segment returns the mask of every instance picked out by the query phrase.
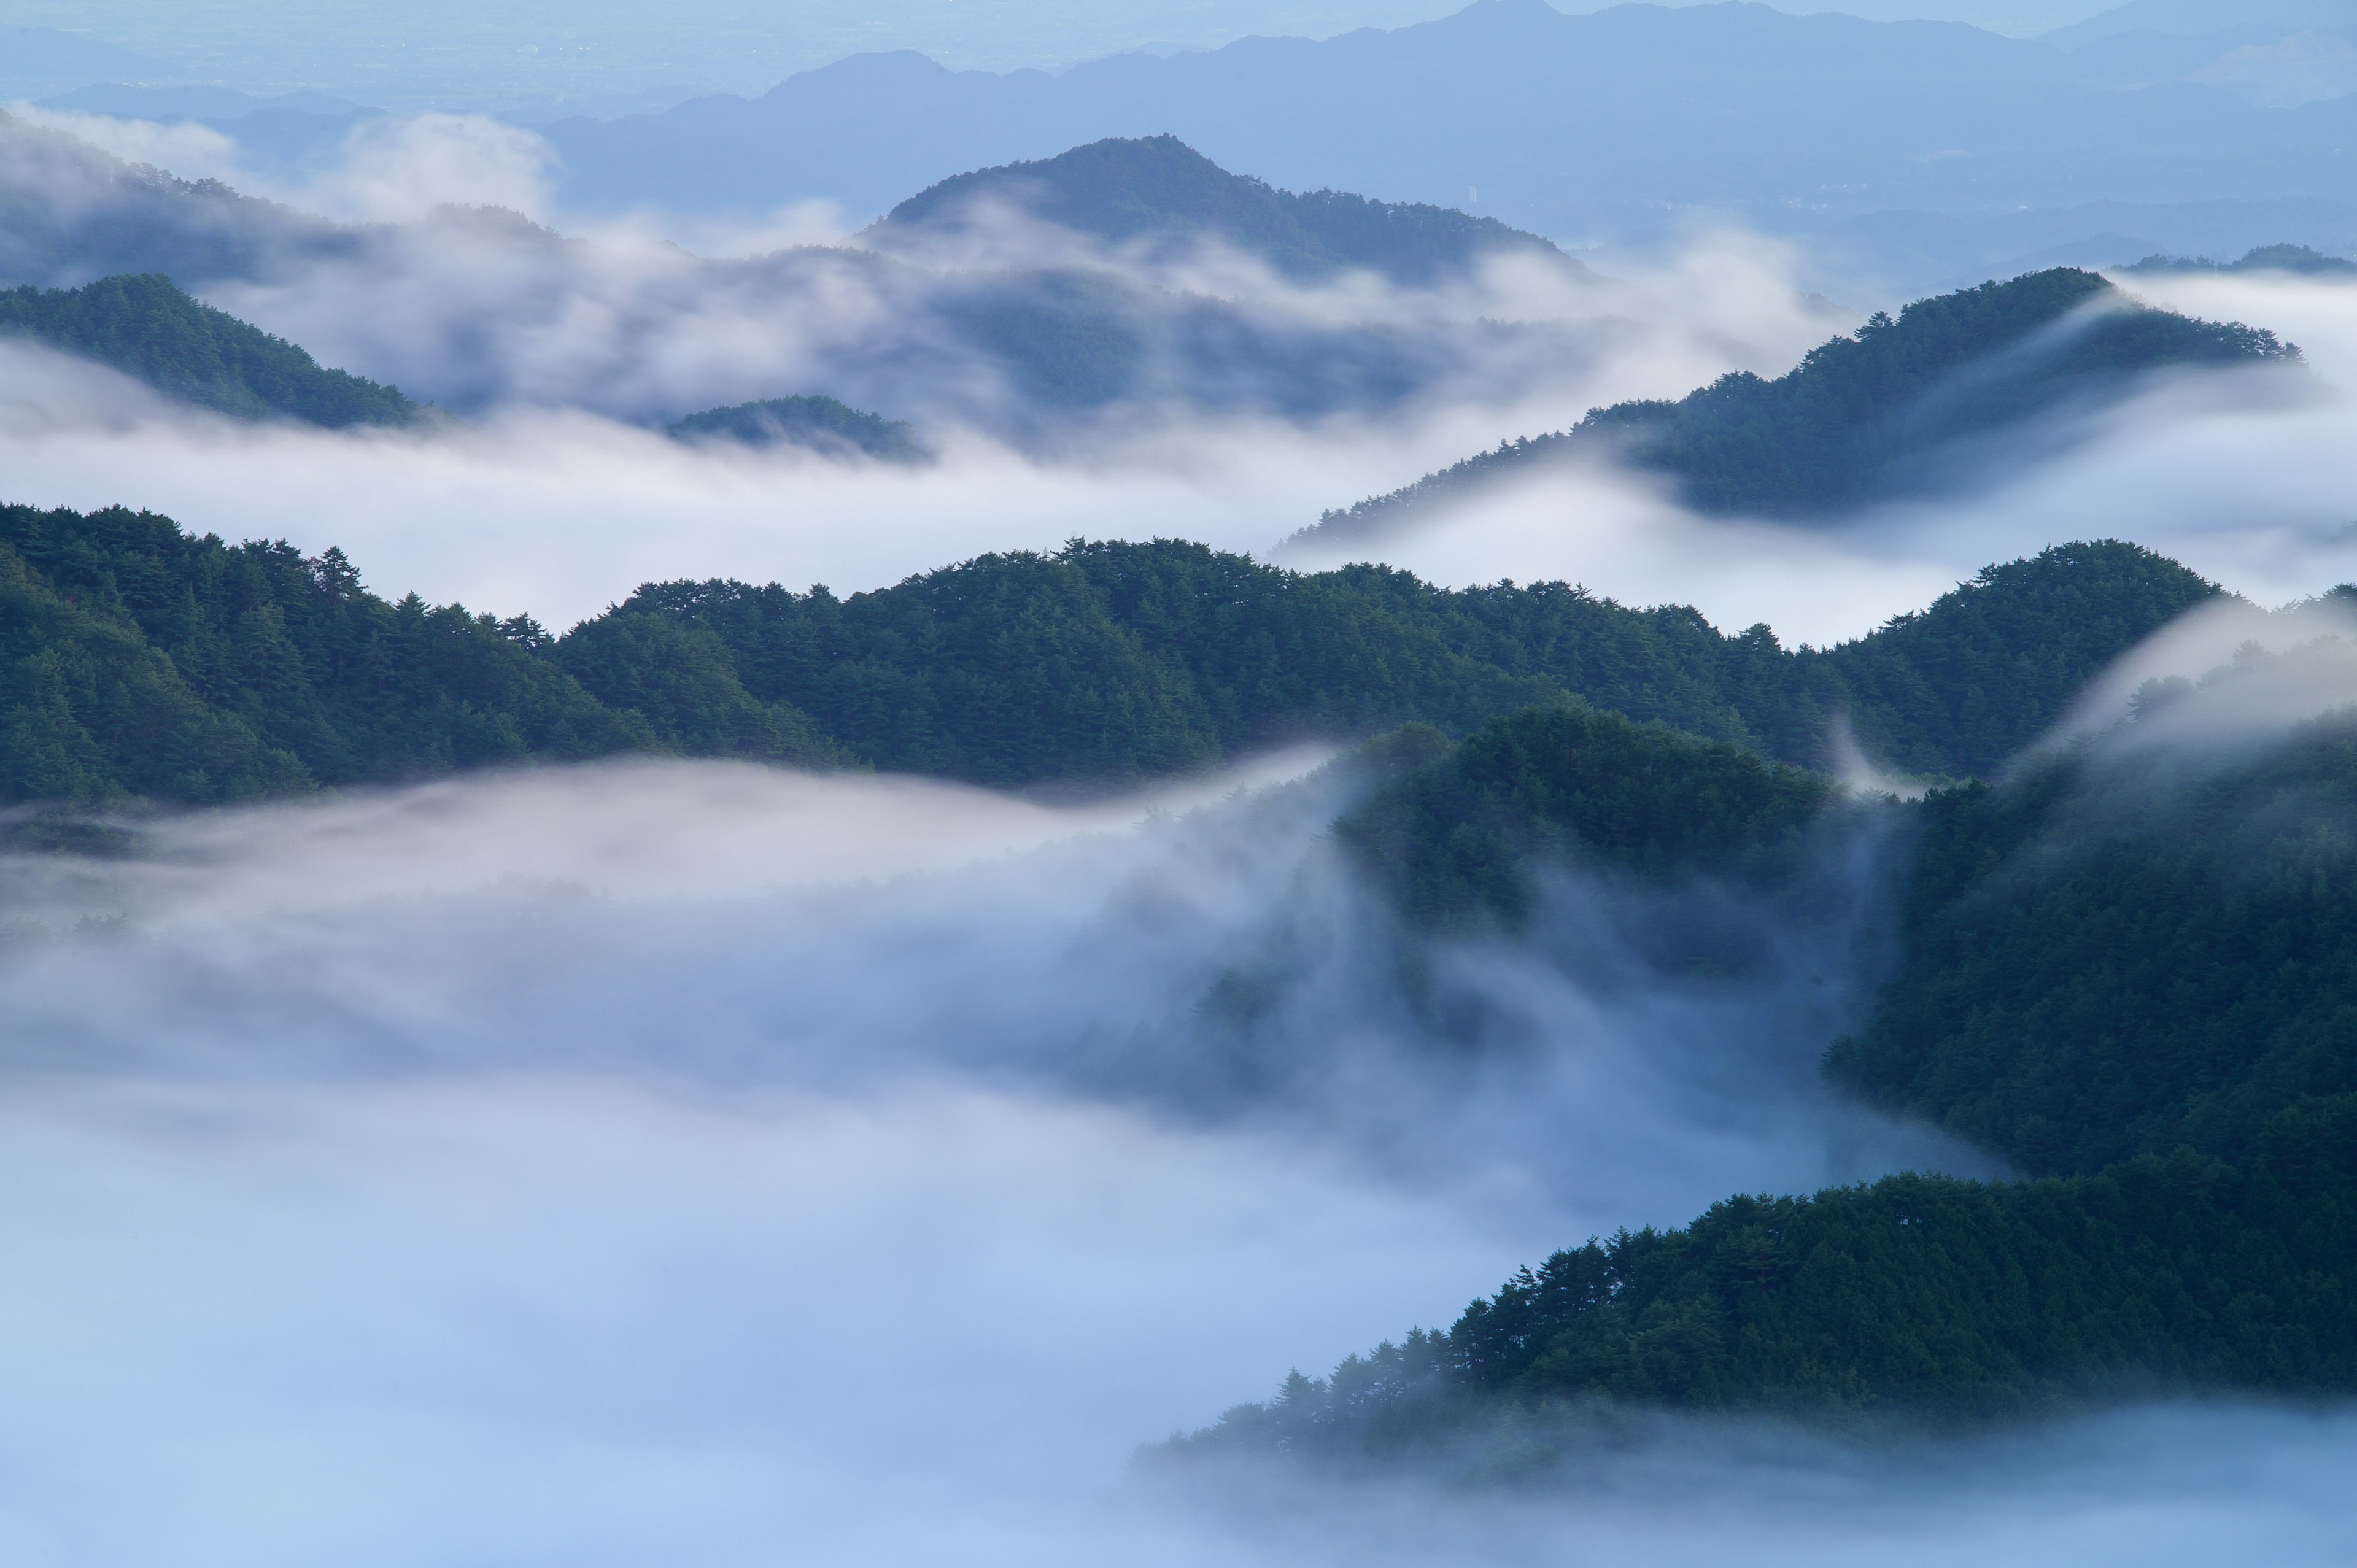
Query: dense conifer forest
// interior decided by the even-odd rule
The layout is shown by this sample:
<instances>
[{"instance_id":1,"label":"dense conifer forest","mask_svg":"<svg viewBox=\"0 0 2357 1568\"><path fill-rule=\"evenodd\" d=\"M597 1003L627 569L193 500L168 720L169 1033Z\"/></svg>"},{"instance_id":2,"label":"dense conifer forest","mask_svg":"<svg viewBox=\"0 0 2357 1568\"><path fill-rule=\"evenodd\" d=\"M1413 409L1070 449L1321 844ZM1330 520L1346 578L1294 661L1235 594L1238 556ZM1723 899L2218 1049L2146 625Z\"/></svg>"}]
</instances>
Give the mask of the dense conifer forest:
<instances>
[{"instance_id":1,"label":"dense conifer forest","mask_svg":"<svg viewBox=\"0 0 2357 1568\"><path fill-rule=\"evenodd\" d=\"M1594 1239L1522 1273L1442 1332L1415 1332L1165 1447L1157 1457L1275 1449L1331 1458L1388 1457L1517 1434L1543 1458L1551 1424L1617 1402L1817 1416L1881 1412L1962 1420L2075 1408L2140 1395L2233 1391L2317 1395L2357 1389L2357 1052L2352 1049L2357 929L2346 815L2357 793L2357 724L2345 710L2296 727L2286 740L2170 746L2156 731L2189 699L2264 706L2269 677L2352 673L2350 646L2329 635L2278 656L2250 647L2201 686L2156 682L2120 726L1997 783L1971 781L1896 806L1910 841L1900 964L1862 1030L1826 1053L1831 1082L1895 1110L1919 1112L2006 1156L2024 1179L1981 1183L1911 1175L1805 1197L1732 1197L1684 1229ZM1573 856L1668 876L1769 868L1822 798L1738 749L1580 714L1505 719L1396 779L1342 830L1410 915L1522 908L1533 862Z\"/></svg>"},{"instance_id":2,"label":"dense conifer forest","mask_svg":"<svg viewBox=\"0 0 2357 1568\"><path fill-rule=\"evenodd\" d=\"M1308 738L1351 740L1417 721L1461 736L1502 714L1575 700L1803 767L1824 767L1837 715L1889 767L1959 779L1988 772L2051 722L2085 681L2127 647L2217 589L2190 572L2129 544L2072 545L1996 568L1863 639L1827 650L1784 650L1764 627L1724 635L1687 607L1630 608L1561 583L1448 591L1377 565L1300 575L1186 542L1077 542L1054 554L992 554L851 596L723 581L647 585L608 613L557 637L533 621L371 595L339 551L307 559L285 543L227 544L148 513L0 508L0 563L9 597L0 716L12 738L0 787L5 799L210 800L422 777L487 764L650 751L877 768L998 785L1120 785L1216 764L1258 748Z\"/></svg>"},{"instance_id":3,"label":"dense conifer forest","mask_svg":"<svg viewBox=\"0 0 2357 1568\"><path fill-rule=\"evenodd\" d=\"M2018 1182L1906 1176L1809 1197L1734 1197L1683 1229L1593 1240L1515 1279L1444 1332L1414 1334L1159 1452L1390 1455L1617 1402L1808 1413L1892 1412L1964 1420L2063 1407L2138 1391L2325 1391L2357 1386L2357 1337L2343 1268L2357 1241L2357 1112L2345 997L2357 967L2343 833L2357 756L2346 719L2313 723L2285 744L2181 774L2136 764L2130 743L2290 658L2249 652L2201 686L2150 686L2120 733L1999 777L2118 654L2219 590L2151 552L2113 542L2063 546L1984 572L1930 606L1838 648L1785 650L1761 627L1728 636L1684 607L1630 608L1559 583L1446 591L1386 567L1294 574L1188 543L1075 542L1054 554L992 554L852 596L721 581L651 585L571 631L371 594L342 553L194 536L153 514L0 510L0 788L11 802L216 801L408 779L500 764L651 753L909 771L999 785L1114 785L1208 765L1286 739L1378 735L1388 780L1336 825L1336 839L1425 940L1513 926L1530 913L1543 867L1568 857L1663 886L1696 877L1781 886L1830 824L1882 812L1906 844L1899 966L1862 1029L1827 1053L1831 1081L1881 1105L1926 1115L2013 1162ZM1912 805L1860 803L1824 777L1836 718L1871 756L1946 782ZM2346 659L2328 639L2296 658Z\"/></svg>"},{"instance_id":4,"label":"dense conifer forest","mask_svg":"<svg viewBox=\"0 0 2357 1568\"><path fill-rule=\"evenodd\" d=\"M287 418L332 428L368 424L398 425L415 423L425 412L394 388L319 365L305 349L197 301L160 274L125 274L64 290L26 286L0 291L0 333L12 333L120 371L176 399L241 418Z\"/></svg>"},{"instance_id":5,"label":"dense conifer forest","mask_svg":"<svg viewBox=\"0 0 2357 1568\"><path fill-rule=\"evenodd\" d=\"M1955 481L1961 448L1975 439L2020 432L2033 445L2052 435L2034 429L2034 419L2118 396L2143 377L2167 369L2299 362L2299 350L2260 328L2196 320L2137 303L2094 273L2059 268L1919 301L1812 350L1794 370L1772 381L1738 371L1677 402L1631 402L1592 411L1573 429L1504 444L1394 492L1328 513L1308 535L1340 542L1368 536L1501 480L1555 461L1609 456L1673 481L1686 504L1706 511L1802 518Z\"/></svg>"}]
</instances>

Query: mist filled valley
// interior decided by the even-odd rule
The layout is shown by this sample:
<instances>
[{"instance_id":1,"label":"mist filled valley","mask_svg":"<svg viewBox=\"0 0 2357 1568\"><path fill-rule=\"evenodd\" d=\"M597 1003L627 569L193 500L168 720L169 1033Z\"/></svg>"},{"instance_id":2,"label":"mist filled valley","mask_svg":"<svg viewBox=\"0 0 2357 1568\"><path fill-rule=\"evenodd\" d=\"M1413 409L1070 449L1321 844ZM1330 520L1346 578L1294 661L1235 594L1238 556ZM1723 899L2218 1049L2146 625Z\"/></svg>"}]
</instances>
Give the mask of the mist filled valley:
<instances>
[{"instance_id":1,"label":"mist filled valley","mask_svg":"<svg viewBox=\"0 0 2357 1568\"><path fill-rule=\"evenodd\" d=\"M1011 5L636 16L514 6L307 23L274 0L236 0L218 38L130 0L78 10L0 3L0 1558L34 1568L996 1563L2341 1563L2357 1548L2357 259L2337 126L2357 93L2357 15L2332 5L1861 4L1854 16L1748 5Z\"/></svg>"}]
</instances>

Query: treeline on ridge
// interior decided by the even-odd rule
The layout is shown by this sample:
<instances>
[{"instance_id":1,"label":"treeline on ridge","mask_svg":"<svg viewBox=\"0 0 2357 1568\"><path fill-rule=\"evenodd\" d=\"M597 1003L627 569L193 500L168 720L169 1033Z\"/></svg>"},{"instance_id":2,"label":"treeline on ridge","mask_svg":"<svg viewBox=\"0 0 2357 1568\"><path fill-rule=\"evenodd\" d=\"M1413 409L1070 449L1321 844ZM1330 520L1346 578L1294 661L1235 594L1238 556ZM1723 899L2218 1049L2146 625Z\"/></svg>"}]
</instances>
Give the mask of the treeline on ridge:
<instances>
[{"instance_id":1,"label":"treeline on ridge","mask_svg":"<svg viewBox=\"0 0 2357 1568\"><path fill-rule=\"evenodd\" d=\"M2073 403L2115 397L2155 371L2299 361L2299 350L2259 328L2197 320L2134 301L2095 273L2061 267L1918 301L1811 350L1795 369L1774 381L1737 371L1678 401L1631 402L1593 410L1571 429L1503 444L1391 493L1329 512L1301 537L1341 542L1371 535L1518 474L1576 456L1609 456L1673 480L1684 501L1702 511L1795 517L1831 512L1883 496L1921 489L1949 478L1941 459L1963 441L2015 429Z\"/></svg>"},{"instance_id":2,"label":"treeline on ridge","mask_svg":"<svg viewBox=\"0 0 2357 1568\"><path fill-rule=\"evenodd\" d=\"M915 772L997 786L1116 784L1195 768L1282 741L1364 736L1417 720L1462 736L1500 714L1576 700L1804 766L1823 765L1837 718L1889 767L1953 778L1989 771L2052 721L2089 676L2215 587L2176 564L2126 543L2071 545L1985 572L1925 609L1834 650L1784 650L1763 626L1724 636L1687 607L1632 609L1559 583L1447 591L1383 566L1297 574L1186 542L1077 542L1053 554L990 554L849 597L722 581L651 585L558 639L532 622L371 595L339 552L307 559L284 542L231 545L149 513L0 508L0 725L12 739L0 767L0 799L199 801L423 777L480 765L643 751Z\"/></svg>"},{"instance_id":3,"label":"treeline on ridge","mask_svg":"<svg viewBox=\"0 0 2357 1568\"><path fill-rule=\"evenodd\" d=\"M1442 1332L1415 1332L1149 1453L1157 1463L1236 1452L1353 1461L1481 1450L1502 1433L1544 1463L1558 1423L1616 1403L1796 1415L1983 1419L2187 1393L2343 1394L2357 1390L2357 855L2344 826L2357 800L2357 710L2336 710L2241 752L2152 731L2186 691L2149 687L2129 721L1997 783L1973 781L1889 806L1912 844L1900 910L1901 958L1864 1028L1826 1053L1830 1082L1890 1110L1921 1114L2006 1157L2025 1179L1980 1183L1917 1174L1803 1197L1731 1197L1684 1228L1592 1239L1522 1273ZM1340 835L1413 914L1483 905L1510 917L1524 900L1531 860L1567 856L1666 875L1717 875L1789 840L1813 808L1806 790L1737 748L1577 714L1508 717L1409 768L1344 823ZM2224 703L2267 708L2256 683L2287 661L2324 664L2341 691L2357 675L2357 648L2328 634L2279 656L2247 649L2201 686Z\"/></svg>"},{"instance_id":4,"label":"treeline on ridge","mask_svg":"<svg viewBox=\"0 0 2357 1568\"><path fill-rule=\"evenodd\" d=\"M0 291L0 333L16 333L48 347L109 366L178 399L238 418L286 417L330 428L414 424L425 410L393 388L338 370L322 368L306 349L193 299L161 274L109 276L74 289L48 289L28 285Z\"/></svg>"},{"instance_id":5,"label":"treeline on ridge","mask_svg":"<svg viewBox=\"0 0 2357 1568\"><path fill-rule=\"evenodd\" d=\"M1288 275L1312 279L1361 267L1404 283L1426 285L1465 272L1485 254L1512 252L1543 256L1571 273L1587 271L1544 239L1491 219L1422 203L1389 203L1329 189L1297 194L1225 169L1171 134L1101 140L1045 158L955 175L898 204L862 237L887 249L944 235L1000 212L1016 211L1114 243L1161 242L1191 245L1208 235L1260 257Z\"/></svg>"}]
</instances>

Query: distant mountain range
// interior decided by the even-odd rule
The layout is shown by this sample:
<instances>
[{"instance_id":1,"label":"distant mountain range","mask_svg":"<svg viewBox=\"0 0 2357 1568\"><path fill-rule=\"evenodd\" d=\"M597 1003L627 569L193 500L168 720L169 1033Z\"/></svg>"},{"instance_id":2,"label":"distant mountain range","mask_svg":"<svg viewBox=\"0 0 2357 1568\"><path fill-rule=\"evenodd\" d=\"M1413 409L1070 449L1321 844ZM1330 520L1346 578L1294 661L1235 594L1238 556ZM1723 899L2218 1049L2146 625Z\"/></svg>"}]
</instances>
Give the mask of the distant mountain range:
<instances>
[{"instance_id":1,"label":"distant mountain range","mask_svg":"<svg viewBox=\"0 0 2357 1568\"><path fill-rule=\"evenodd\" d=\"M2161 254L2150 255L2122 270L2128 274L2163 274L2185 272L2237 274L2256 273L2285 273L2310 276L2345 276L2357 274L2357 262L2323 254L2304 246L2282 244L2254 248L2234 261L2222 262L2204 257L2188 257Z\"/></svg>"},{"instance_id":2,"label":"distant mountain range","mask_svg":"<svg viewBox=\"0 0 2357 1568\"><path fill-rule=\"evenodd\" d=\"M1502 445L1394 492L1327 515L1295 542L1324 549L1375 539L1502 483L1572 461L1616 460L1672 480L1685 503L1706 511L1785 517L1824 516L1871 500L1990 480L2016 471L2067 437L2061 413L2091 411L2164 370L2298 362L2299 351L2261 328L2201 322L2136 303L2094 274L2061 268L1919 302L1815 349L1792 371L1773 381L1735 372L1678 402L1630 403L1593 411L1573 429ZM2017 447L2012 461L1994 466L1959 459L2003 437Z\"/></svg>"},{"instance_id":3,"label":"distant mountain range","mask_svg":"<svg viewBox=\"0 0 2357 1568\"><path fill-rule=\"evenodd\" d=\"M1060 71L953 71L911 52L861 55L791 77L757 98L701 97L659 113L537 124L563 157L560 199L567 211L761 215L788 201L834 200L856 223L969 170L1043 161L1105 138L1176 137L1226 168L1249 170L1282 191L1354 191L1391 208L1455 207L1570 247L1652 245L1720 221L1799 238L1818 266L1808 285L1846 298L1889 302L2035 265L2113 265L2153 252L2223 254L2283 241L2332 252L2357 248L2346 150L2357 145L2357 0L2143 0L2030 41L1953 24L1791 15L1759 5L1624 5L1568 16L1540 0L1482 0L1439 21L1322 39L1253 38L1200 53L1118 55ZM237 139L249 166L279 174L323 166L371 108L311 94L262 99L221 89L110 85L50 95L57 109L205 124Z\"/></svg>"},{"instance_id":4,"label":"distant mountain range","mask_svg":"<svg viewBox=\"0 0 2357 1568\"><path fill-rule=\"evenodd\" d=\"M2080 208L2093 199L2155 206L2216 200L2347 200L2347 147L2357 146L2357 99L2272 108L2266 61L2249 59L2212 81L2199 75L2242 44L2224 39L2212 57L2136 19L2085 42L2113 51L2090 57L1950 23L1871 23L1832 14L1795 16L1758 5L1630 5L1568 16L1538 0L1483 0L1442 21L1323 40L1251 38L1200 55L1119 57L1050 74L954 72L914 54L864 55L791 78L757 99L702 98L659 115L542 126L565 157L565 199L585 209L762 209L785 200L828 198L860 216L979 163L1016 163L1108 136L1175 135L1227 167L1249 169L1289 190L1351 189L1387 200L1457 205L1563 242L1674 235L1713 214L1800 235L1875 210L1992 213ZM2117 50L2141 38L2179 51L2183 67L2124 80ZM2322 244L2322 238L2278 230L2239 236L2243 247L2281 238ZM2275 48L2286 27L2270 22L2251 35Z\"/></svg>"},{"instance_id":5,"label":"distant mountain range","mask_svg":"<svg viewBox=\"0 0 2357 1568\"><path fill-rule=\"evenodd\" d=\"M192 183L128 166L73 139L0 116L0 284L70 287L117 274L165 274L194 294L458 413L516 403L583 407L648 424L784 394L823 394L926 424L962 424L1028 445L1086 441L1092 419L1154 407L1292 419L1394 410L1442 394L1504 403L1566 373L1623 329L1613 324L1517 324L1442 315L1421 320L1301 312L1279 298L1193 293L1148 271L1089 263L1095 233L1071 233L1070 255L920 264L866 247L802 247L747 259L705 260L673 251L649 265L606 266L598 251L511 213L447 208L410 225L339 225L209 182ZM1173 143L1110 143L1058 166L1049 179L1089 198L1072 215L1103 231L1190 232L1211 202L1219 232L1286 267L1329 267L1353 257L1423 277L1498 243L1577 270L1539 241L1463 214L1329 196L1295 199L1221 169ZM644 343L685 332L725 335L732 347L668 381L651 375ZM567 330L544 360L533 349L562 324L568 298L612 329L603 337ZM733 345L749 327L777 340L791 381ZM445 271L466 287L416 285Z\"/></svg>"}]
</instances>

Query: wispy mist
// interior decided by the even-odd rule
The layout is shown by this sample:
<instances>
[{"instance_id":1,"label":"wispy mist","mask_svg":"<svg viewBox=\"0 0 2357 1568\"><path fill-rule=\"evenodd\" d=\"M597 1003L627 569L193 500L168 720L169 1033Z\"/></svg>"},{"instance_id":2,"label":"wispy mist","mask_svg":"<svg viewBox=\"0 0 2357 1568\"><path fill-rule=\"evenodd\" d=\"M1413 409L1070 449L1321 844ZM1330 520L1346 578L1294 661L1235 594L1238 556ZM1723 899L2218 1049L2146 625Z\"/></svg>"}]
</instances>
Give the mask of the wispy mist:
<instances>
[{"instance_id":1,"label":"wispy mist","mask_svg":"<svg viewBox=\"0 0 2357 1568\"><path fill-rule=\"evenodd\" d=\"M631 1560L662 1541L692 1562L761 1561L789 1527L812 1549L892 1562L939 1552L1206 1551L1104 1497L1128 1448L1418 1319L1436 1322L1519 1261L1617 1223L1672 1222L1726 1189L1793 1187L1973 1155L1831 1105L1813 1084L1815 1038L1858 1003L1826 970L1872 897L1870 877L1827 923L1779 932L1743 982L1673 988L1645 958L1644 925L1600 885L1563 883L1534 936L1436 951L1441 990L1482 1002L1487 1022L1437 1037L1385 978L1396 941L1323 835L1352 786L1335 771L1178 816L1140 816L1145 802L1057 811L940 786L651 764L535 774L303 805L130 822L131 859L7 862L12 930L0 968L9 1124L0 1230L19 1263L0 1293L16 1348L0 1365L20 1435L1 1495L31 1562L415 1561ZM1284 949L1289 997L1246 1039L1202 1006L1222 973Z\"/></svg>"},{"instance_id":2,"label":"wispy mist","mask_svg":"<svg viewBox=\"0 0 2357 1568\"><path fill-rule=\"evenodd\" d=\"M1814 1049L1863 1004L1881 889L1872 828L1830 843L1809 918L1703 885L1651 891L1571 874L1555 883L1530 933L1426 947L1427 973L1460 1023L1439 1033L1394 990L1401 941L1323 833L1354 788L1346 769L1226 798L1217 779L1153 801L1055 810L941 786L672 764L541 772L290 806L124 822L129 858L6 862L13 929L0 967L5 1077L0 1382L14 1412L0 1504L14 1560L33 1563L290 1563L774 1562L780 1548L838 1561L1469 1562L1523 1552L1681 1560L1969 1561L1973 1547L2060 1563L2125 1527L2149 1561L2193 1561L2231 1525L2286 1552L2341 1540L2322 1478L2352 1446L2346 1424L2233 1411L2128 1419L1979 1446L1879 1454L1727 1424L1640 1421L1544 1489L1482 1499L1258 1475L1168 1487L1123 1478L1127 1450L1416 1322L1439 1323L1518 1263L1618 1224L1673 1223L1727 1190L1803 1188L1903 1165L1990 1168L1953 1144L1839 1108L1814 1083ZM1244 1033L1202 1004L1222 973L1277 966L1281 1000ZM1701 983L1648 955L1706 925L1750 954L1733 977ZM2229 1438L2247 1456L2237 1487L2200 1483L2196 1454Z\"/></svg>"}]
</instances>

